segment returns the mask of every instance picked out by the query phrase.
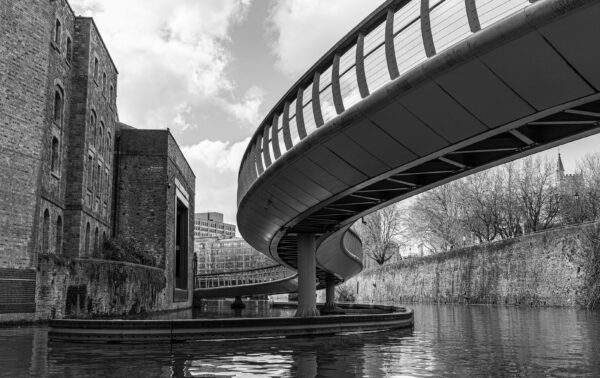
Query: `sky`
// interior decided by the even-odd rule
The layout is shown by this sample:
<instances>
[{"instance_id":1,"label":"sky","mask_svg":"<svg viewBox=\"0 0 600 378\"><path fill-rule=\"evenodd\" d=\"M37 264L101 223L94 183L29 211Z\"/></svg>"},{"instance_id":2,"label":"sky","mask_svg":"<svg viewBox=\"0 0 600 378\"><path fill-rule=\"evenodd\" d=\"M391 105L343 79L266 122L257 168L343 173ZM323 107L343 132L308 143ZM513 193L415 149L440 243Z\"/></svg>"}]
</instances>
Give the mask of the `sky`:
<instances>
[{"instance_id":1,"label":"sky","mask_svg":"<svg viewBox=\"0 0 600 378\"><path fill-rule=\"evenodd\" d=\"M227 223L235 223L237 174L243 153L252 134L269 111L304 72L351 29L379 5L383 0L165 0L68 0L77 15L93 17L119 71L117 101L120 121L138 128L170 129L196 175L195 212L223 212ZM588 153L600 150L600 135L559 147L567 172L574 170L576 161ZM544 153L556 157L557 148Z\"/></svg>"}]
</instances>

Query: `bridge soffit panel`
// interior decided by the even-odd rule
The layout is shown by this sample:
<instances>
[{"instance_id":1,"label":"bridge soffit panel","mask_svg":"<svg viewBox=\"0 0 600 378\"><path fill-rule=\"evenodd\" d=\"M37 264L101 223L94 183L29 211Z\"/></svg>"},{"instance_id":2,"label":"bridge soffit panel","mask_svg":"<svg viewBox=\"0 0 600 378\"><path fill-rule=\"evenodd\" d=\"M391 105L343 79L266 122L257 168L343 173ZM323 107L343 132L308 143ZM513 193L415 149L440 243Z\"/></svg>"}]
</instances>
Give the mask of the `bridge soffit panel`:
<instances>
[{"instance_id":1,"label":"bridge soffit panel","mask_svg":"<svg viewBox=\"0 0 600 378\"><path fill-rule=\"evenodd\" d=\"M427 82L421 86L407 93L399 98L400 103L421 121L446 139L452 142L457 142L473 135L488 130L483 124L445 92L436 84L432 82Z\"/></svg>"},{"instance_id":2,"label":"bridge soffit panel","mask_svg":"<svg viewBox=\"0 0 600 378\"><path fill-rule=\"evenodd\" d=\"M598 65L600 50L600 21L600 3L581 10L575 14L567 18L563 18L538 29L540 33L564 58L568 60L572 67L578 71L589 83L595 87L596 91L600 90L600 69L598 69ZM582 43L573 43L573 41L579 41ZM565 33L566 29L570 33Z\"/></svg>"},{"instance_id":3,"label":"bridge soffit panel","mask_svg":"<svg viewBox=\"0 0 600 378\"><path fill-rule=\"evenodd\" d=\"M572 99L592 94L593 90L545 40L536 32L532 32L484 54L480 58L491 70L525 100L539 111L567 102Z\"/></svg>"},{"instance_id":4,"label":"bridge soffit panel","mask_svg":"<svg viewBox=\"0 0 600 378\"><path fill-rule=\"evenodd\" d=\"M490 128L527 116L536 111L510 88L479 60L473 60L459 66L447 73L435 78L435 82L439 85L456 101Z\"/></svg>"}]
</instances>

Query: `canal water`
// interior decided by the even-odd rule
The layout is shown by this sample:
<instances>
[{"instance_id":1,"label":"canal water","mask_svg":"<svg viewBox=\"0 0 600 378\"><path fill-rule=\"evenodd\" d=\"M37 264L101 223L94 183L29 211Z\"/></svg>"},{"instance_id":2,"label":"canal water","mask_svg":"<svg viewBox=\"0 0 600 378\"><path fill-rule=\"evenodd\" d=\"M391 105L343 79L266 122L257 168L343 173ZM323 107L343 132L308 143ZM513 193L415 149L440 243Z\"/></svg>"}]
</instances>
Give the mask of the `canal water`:
<instances>
[{"instance_id":1,"label":"canal water","mask_svg":"<svg viewBox=\"0 0 600 378\"><path fill-rule=\"evenodd\" d=\"M443 305L413 305L415 312L415 329L379 333L355 334L309 338L267 339L247 341L217 341L167 345L91 345L48 342L46 327L0 328L0 376L5 377L291 377L404 377L439 376L475 377L484 376L590 376L600 376L600 312L570 309ZM208 316L220 311L226 316L239 316L225 307L204 309ZM247 308L247 316L266 311L258 306ZM277 310L275 316L287 316L294 313L289 310Z\"/></svg>"}]
</instances>

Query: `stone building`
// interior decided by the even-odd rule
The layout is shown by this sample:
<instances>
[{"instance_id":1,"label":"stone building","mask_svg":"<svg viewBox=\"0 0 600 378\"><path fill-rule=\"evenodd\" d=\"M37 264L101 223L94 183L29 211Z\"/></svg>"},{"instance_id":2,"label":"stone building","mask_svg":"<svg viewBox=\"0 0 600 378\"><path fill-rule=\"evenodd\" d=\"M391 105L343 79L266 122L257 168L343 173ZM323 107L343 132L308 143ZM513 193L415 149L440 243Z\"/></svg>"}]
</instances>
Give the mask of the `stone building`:
<instances>
[{"instance_id":1,"label":"stone building","mask_svg":"<svg viewBox=\"0 0 600 378\"><path fill-rule=\"evenodd\" d=\"M0 7L0 320L30 318L36 311L36 297L41 291L36 289L38 262L40 255L54 255L72 258L88 258L96 256L104 240L120 235L140 239L151 232L143 227L162 216L162 221L154 224L154 239L144 238L146 248L155 255L174 293L168 297L182 299L184 295L175 289L191 289L191 257L193 253L194 175L168 130L148 131L119 126L116 103L118 71L92 18L76 16L66 0L3 0ZM183 303L172 307L191 305L191 292ZM143 181L151 177L156 183Z\"/></svg>"}]
</instances>

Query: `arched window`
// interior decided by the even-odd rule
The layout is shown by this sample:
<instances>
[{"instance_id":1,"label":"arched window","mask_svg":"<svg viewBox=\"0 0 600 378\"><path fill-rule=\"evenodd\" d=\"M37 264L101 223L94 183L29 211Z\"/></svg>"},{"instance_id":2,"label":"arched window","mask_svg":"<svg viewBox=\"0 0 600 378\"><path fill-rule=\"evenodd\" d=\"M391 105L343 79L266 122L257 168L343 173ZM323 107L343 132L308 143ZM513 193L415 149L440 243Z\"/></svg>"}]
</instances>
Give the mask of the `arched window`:
<instances>
[{"instance_id":1,"label":"arched window","mask_svg":"<svg viewBox=\"0 0 600 378\"><path fill-rule=\"evenodd\" d=\"M59 170L59 152L60 148L58 139L55 137L52 138L51 153L51 171L57 173Z\"/></svg>"},{"instance_id":2,"label":"arched window","mask_svg":"<svg viewBox=\"0 0 600 378\"><path fill-rule=\"evenodd\" d=\"M90 155L88 155L88 189L92 190L93 188L93 157Z\"/></svg>"},{"instance_id":3,"label":"arched window","mask_svg":"<svg viewBox=\"0 0 600 378\"><path fill-rule=\"evenodd\" d=\"M61 22L57 19L56 18L55 26L55 30L54 41L58 48L60 49L61 43Z\"/></svg>"},{"instance_id":4,"label":"arched window","mask_svg":"<svg viewBox=\"0 0 600 378\"><path fill-rule=\"evenodd\" d=\"M58 126L62 126L63 110L63 93L60 87L56 87L55 91L54 102L54 121Z\"/></svg>"},{"instance_id":5,"label":"arched window","mask_svg":"<svg viewBox=\"0 0 600 378\"><path fill-rule=\"evenodd\" d=\"M100 123L100 125L98 139L98 154L102 156L103 156L103 146L104 138L103 138L105 127L105 126L102 120Z\"/></svg>"},{"instance_id":6,"label":"arched window","mask_svg":"<svg viewBox=\"0 0 600 378\"><path fill-rule=\"evenodd\" d=\"M92 139L96 138L95 137L96 122L97 118L96 114L94 110L91 110L90 115L90 129L89 134Z\"/></svg>"},{"instance_id":7,"label":"arched window","mask_svg":"<svg viewBox=\"0 0 600 378\"><path fill-rule=\"evenodd\" d=\"M105 95L106 93L107 76L105 72L104 72L102 76L102 94Z\"/></svg>"},{"instance_id":8,"label":"arched window","mask_svg":"<svg viewBox=\"0 0 600 378\"><path fill-rule=\"evenodd\" d=\"M85 256L89 256L90 248L90 226L89 221L86 226L85 236L84 253Z\"/></svg>"},{"instance_id":9,"label":"arched window","mask_svg":"<svg viewBox=\"0 0 600 378\"><path fill-rule=\"evenodd\" d=\"M109 92L109 97L110 105L112 105L114 101L114 89L112 85L110 85Z\"/></svg>"},{"instance_id":10,"label":"arched window","mask_svg":"<svg viewBox=\"0 0 600 378\"><path fill-rule=\"evenodd\" d=\"M94 247L93 256L96 257L98 256L99 248L99 232L97 226L95 230L94 241Z\"/></svg>"},{"instance_id":11,"label":"arched window","mask_svg":"<svg viewBox=\"0 0 600 378\"><path fill-rule=\"evenodd\" d=\"M47 208L44 212L43 218L42 239L42 253L48 253L49 245L50 225L50 221L49 212Z\"/></svg>"},{"instance_id":12,"label":"arched window","mask_svg":"<svg viewBox=\"0 0 600 378\"><path fill-rule=\"evenodd\" d=\"M62 254L62 249L63 231L62 220L61 216L58 216L56 226L56 238L55 253L58 254Z\"/></svg>"},{"instance_id":13,"label":"arched window","mask_svg":"<svg viewBox=\"0 0 600 378\"><path fill-rule=\"evenodd\" d=\"M68 63L71 63L72 61L72 41L70 37L67 37L66 50L66 59Z\"/></svg>"},{"instance_id":14,"label":"arched window","mask_svg":"<svg viewBox=\"0 0 600 378\"><path fill-rule=\"evenodd\" d=\"M94 60L94 73L93 71L94 76L93 76L95 80L98 78L99 66L99 62L97 57L95 57Z\"/></svg>"}]
</instances>

